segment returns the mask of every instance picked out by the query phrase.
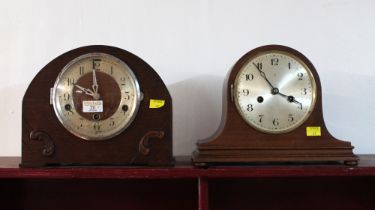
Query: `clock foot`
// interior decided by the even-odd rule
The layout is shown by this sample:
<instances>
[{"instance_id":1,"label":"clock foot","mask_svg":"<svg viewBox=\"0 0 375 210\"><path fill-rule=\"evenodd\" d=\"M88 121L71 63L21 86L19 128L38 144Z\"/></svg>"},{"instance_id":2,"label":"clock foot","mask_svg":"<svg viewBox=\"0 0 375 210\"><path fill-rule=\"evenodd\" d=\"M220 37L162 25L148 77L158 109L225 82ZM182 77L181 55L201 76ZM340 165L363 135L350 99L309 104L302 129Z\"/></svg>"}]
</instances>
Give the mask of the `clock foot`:
<instances>
[{"instance_id":1,"label":"clock foot","mask_svg":"<svg viewBox=\"0 0 375 210\"><path fill-rule=\"evenodd\" d=\"M349 161L344 161L344 164L348 166L357 166L358 165L358 161L356 160L347 160Z\"/></svg>"},{"instance_id":2,"label":"clock foot","mask_svg":"<svg viewBox=\"0 0 375 210\"><path fill-rule=\"evenodd\" d=\"M209 168L210 164L209 163L201 162L195 162L194 165L196 167L205 169Z\"/></svg>"}]
</instances>

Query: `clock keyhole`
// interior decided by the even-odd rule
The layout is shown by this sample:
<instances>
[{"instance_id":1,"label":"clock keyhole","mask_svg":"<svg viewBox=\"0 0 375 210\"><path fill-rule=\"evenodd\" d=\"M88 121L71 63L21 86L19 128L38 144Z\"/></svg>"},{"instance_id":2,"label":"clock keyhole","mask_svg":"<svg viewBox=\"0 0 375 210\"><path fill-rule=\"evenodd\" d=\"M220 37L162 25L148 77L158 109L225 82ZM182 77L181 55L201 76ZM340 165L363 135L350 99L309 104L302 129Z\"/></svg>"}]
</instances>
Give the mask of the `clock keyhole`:
<instances>
[{"instance_id":1,"label":"clock keyhole","mask_svg":"<svg viewBox=\"0 0 375 210\"><path fill-rule=\"evenodd\" d=\"M126 112L128 111L128 106L127 105L123 105L122 108L123 111Z\"/></svg>"},{"instance_id":2,"label":"clock keyhole","mask_svg":"<svg viewBox=\"0 0 375 210\"><path fill-rule=\"evenodd\" d=\"M66 111L71 111L71 105L70 104L66 104L64 108L65 108Z\"/></svg>"},{"instance_id":3,"label":"clock keyhole","mask_svg":"<svg viewBox=\"0 0 375 210\"><path fill-rule=\"evenodd\" d=\"M101 115L96 113L97 114L93 114L92 118L97 121L99 121L101 119Z\"/></svg>"}]
</instances>

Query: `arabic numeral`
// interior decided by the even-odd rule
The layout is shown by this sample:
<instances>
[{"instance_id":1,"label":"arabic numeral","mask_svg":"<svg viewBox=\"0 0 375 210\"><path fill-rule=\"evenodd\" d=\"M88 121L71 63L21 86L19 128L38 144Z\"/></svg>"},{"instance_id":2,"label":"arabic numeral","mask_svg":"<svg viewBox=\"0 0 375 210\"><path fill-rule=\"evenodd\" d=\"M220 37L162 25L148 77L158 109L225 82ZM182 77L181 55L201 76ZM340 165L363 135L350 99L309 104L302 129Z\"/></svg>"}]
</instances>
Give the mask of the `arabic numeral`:
<instances>
[{"instance_id":1,"label":"arabic numeral","mask_svg":"<svg viewBox=\"0 0 375 210\"><path fill-rule=\"evenodd\" d=\"M81 66L79 68L79 74L82 75L84 74L84 68L85 67Z\"/></svg>"},{"instance_id":2,"label":"arabic numeral","mask_svg":"<svg viewBox=\"0 0 375 210\"><path fill-rule=\"evenodd\" d=\"M279 126L279 119L278 118L274 118L273 123L273 124L275 127Z\"/></svg>"},{"instance_id":3,"label":"arabic numeral","mask_svg":"<svg viewBox=\"0 0 375 210\"><path fill-rule=\"evenodd\" d=\"M70 99L70 94L69 93L65 93L64 92L63 97L65 101L69 101Z\"/></svg>"},{"instance_id":4,"label":"arabic numeral","mask_svg":"<svg viewBox=\"0 0 375 210\"><path fill-rule=\"evenodd\" d=\"M277 58L271 58L271 65L278 65L279 61L279 59Z\"/></svg>"},{"instance_id":5,"label":"arabic numeral","mask_svg":"<svg viewBox=\"0 0 375 210\"><path fill-rule=\"evenodd\" d=\"M101 126L100 125L99 123L95 123L93 126L94 130L99 131L100 131Z\"/></svg>"},{"instance_id":6,"label":"arabic numeral","mask_svg":"<svg viewBox=\"0 0 375 210\"><path fill-rule=\"evenodd\" d=\"M247 74L245 75L246 81L252 81L254 79L254 75L252 74Z\"/></svg>"},{"instance_id":7,"label":"arabic numeral","mask_svg":"<svg viewBox=\"0 0 375 210\"><path fill-rule=\"evenodd\" d=\"M263 119L263 116L265 115L258 115L259 119L259 123L262 123Z\"/></svg>"},{"instance_id":8,"label":"arabic numeral","mask_svg":"<svg viewBox=\"0 0 375 210\"><path fill-rule=\"evenodd\" d=\"M75 79L73 78L67 78L67 85L70 86L75 84Z\"/></svg>"},{"instance_id":9,"label":"arabic numeral","mask_svg":"<svg viewBox=\"0 0 375 210\"><path fill-rule=\"evenodd\" d=\"M113 120L112 118L109 124L110 127L113 127L115 124L114 118Z\"/></svg>"},{"instance_id":10,"label":"arabic numeral","mask_svg":"<svg viewBox=\"0 0 375 210\"><path fill-rule=\"evenodd\" d=\"M248 104L247 107L247 111L251 112L251 111L255 110L254 109L252 104Z\"/></svg>"},{"instance_id":11,"label":"arabic numeral","mask_svg":"<svg viewBox=\"0 0 375 210\"><path fill-rule=\"evenodd\" d=\"M127 100L131 99L130 98L130 92L128 91L123 92L126 93L124 95L124 99Z\"/></svg>"},{"instance_id":12,"label":"arabic numeral","mask_svg":"<svg viewBox=\"0 0 375 210\"><path fill-rule=\"evenodd\" d=\"M292 114L289 114L288 117L288 122L293 122L294 120L294 118Z\"/></svg>"},{"instance_id":13,"label":"arabic numeral","mask_svg":"<svg viewBox=\"0 0 375 210\"><path fill-rule=\"evenodd\" d=\"M82 118L80 118L80 127L82 128L84 123L84 119Z\"/></svg>"},{"instance_id":14,"label":"arabic numeral","mask_svg":"<svg viewBox=\"0 0 375 210\"><path fill-rule=\"evenodd\" d=\"M243 91L243 95L246 96L248 96L250 92L248 89L244 89Z\"/></svg>"},{"instance_id":15,"label":"arabic numeral","mask_svg":"<svg viewBox=\"0 0 375 210\"><path fill-rule=\"evenodd\" d=\"M99 70L101 62L101 59L93 59L92 62L93 69L98 70Z\"/></svg>"},{"instance_id":16,"label":"arabic numeral","mask_svg":"<svg viewBox=\"0 0 375 210\"><path fill-rule=\"evenodd\" d=\"M302 96L303 95L307 95L307 88L302 88L301 91Z\"/></svg>"},{"instance_id":17,"label":"arabic numeral","mask_svg":"<svg viewBox=\"0 0 375 210\"><path fill-rule=\"evenodd\" d=\"M303 80L303 78L304 74L300 72L300 73L297 74L298 80Z\"/></svg>"}]
</instances>

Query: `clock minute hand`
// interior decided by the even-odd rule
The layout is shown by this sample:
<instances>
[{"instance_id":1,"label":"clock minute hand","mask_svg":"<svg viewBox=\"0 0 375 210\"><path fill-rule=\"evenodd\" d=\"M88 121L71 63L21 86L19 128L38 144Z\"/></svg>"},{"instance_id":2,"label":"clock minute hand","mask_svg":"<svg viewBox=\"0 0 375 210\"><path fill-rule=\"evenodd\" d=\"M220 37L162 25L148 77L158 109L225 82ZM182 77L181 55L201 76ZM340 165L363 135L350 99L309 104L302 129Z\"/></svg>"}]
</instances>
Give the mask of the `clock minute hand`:
<instances>
[{"instance_id":1,"label":"clock minute hand","mask_svg":"<svg viewBox=\"0 0 375 210\"><path fill-rule=\"evenodd\" d=\"M96 75L96 71L97 70L93 69L93 83L92 88L94 92L94 96L93 96L95 100L99 99L100 95L98 92L98 85Z\"/></svg>"},{"instance_id":2,"label":"clock minute hand","mask_svg":"<svg viewBox=\"0 0 375 210\"><path fill-rule=\"evenodd\" d=\"M264 72L254 63L252 63L256 68L259 72L260 74L266 81L271 87L272 89L276 89L275 88L267 78Z\"/></svg>"}]
</instances>

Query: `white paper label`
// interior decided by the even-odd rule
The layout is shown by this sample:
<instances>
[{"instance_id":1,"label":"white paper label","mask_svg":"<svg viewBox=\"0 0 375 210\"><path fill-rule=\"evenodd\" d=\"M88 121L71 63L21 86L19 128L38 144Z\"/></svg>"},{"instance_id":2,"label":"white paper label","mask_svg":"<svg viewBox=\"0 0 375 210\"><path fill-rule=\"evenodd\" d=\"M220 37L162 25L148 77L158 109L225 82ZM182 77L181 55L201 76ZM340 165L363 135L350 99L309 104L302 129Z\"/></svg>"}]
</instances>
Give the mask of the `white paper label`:
<instances>
[{"instance_id":1,"label":"white paper label","mask_svg":"<svg viewBox=\"0 0 375 210\"><path fill-rule=\"evenodd\" d=\"M83 113L88 113L103 112L103 101L101 100L94 100L92 101L83 101Z\"/></svg>"}]
</instances>

